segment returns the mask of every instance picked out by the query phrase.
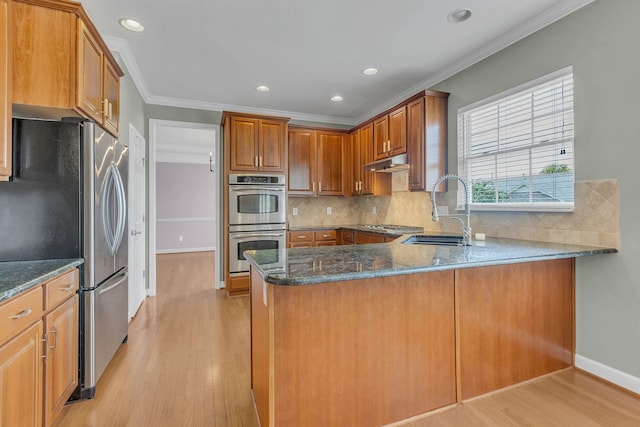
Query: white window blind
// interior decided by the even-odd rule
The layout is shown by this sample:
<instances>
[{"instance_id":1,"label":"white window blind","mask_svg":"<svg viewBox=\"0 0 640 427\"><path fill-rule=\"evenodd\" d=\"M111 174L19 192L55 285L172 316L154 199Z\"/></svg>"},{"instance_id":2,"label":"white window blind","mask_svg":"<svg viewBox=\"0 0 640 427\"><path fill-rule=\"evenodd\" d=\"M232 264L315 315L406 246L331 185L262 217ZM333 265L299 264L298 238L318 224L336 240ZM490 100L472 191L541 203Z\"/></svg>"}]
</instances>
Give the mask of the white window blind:
<instances>
[{"instance_id":1,"label":"white window blind","mask_svg":"<svg viewBox=\"0 0 640 427\"><path fill-rule=\"evenodd\" d=\"M470 183L472 208L482 210L572 211L574 206L574 142L573 79L572 68L569 67L472 105L461 108L458 112L458 170ZM464 206L464 195L461 188L458 194L458 208Z\"/></svg>"}]
</instances>

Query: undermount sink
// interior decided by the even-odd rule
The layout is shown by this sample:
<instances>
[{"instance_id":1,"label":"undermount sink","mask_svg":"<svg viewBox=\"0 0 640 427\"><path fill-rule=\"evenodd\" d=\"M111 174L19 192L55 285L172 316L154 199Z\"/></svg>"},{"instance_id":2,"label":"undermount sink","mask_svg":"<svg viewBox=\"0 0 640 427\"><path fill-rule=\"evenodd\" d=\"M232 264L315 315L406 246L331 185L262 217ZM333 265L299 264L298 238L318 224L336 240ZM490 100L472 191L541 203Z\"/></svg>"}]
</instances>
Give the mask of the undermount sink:
<instances>
[{"instance_id":1,"label":"undermount sink","mask_svg":"<svg viewBox=\"0 0 640 427\"><path fill-rule=\"evenodd\" d=\"M469 244L464 242L463 236L459 235L413 235L408 238L401 243L406 244L417 244L434 245L457 246L470 246Z\"/></svg>"}]
</instances>

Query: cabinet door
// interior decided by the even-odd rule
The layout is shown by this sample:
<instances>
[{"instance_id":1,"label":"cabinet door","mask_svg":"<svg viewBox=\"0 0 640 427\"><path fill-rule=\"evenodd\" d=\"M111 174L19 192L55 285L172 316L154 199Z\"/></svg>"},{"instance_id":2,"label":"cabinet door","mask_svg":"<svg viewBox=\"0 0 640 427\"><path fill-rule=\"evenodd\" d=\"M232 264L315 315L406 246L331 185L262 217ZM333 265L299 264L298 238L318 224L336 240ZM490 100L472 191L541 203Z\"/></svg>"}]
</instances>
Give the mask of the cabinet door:
<instances>
[{"instance_id":1,"label":"cabinet door","mask_svg":"<svg viewBox=\"0 0 640 427\"><path fill-rule=\"evenodd\" d=\"M409 167L408 185L411 191L425 191L425 164L426 160L425 153L425 136L424 113L424 97L411 103L407 107L407 148Z\"/></svg>"},{"instance_id":2,"label":"cabinet door","mask_svg":"<svg viewBox=\"0 0 640 427\"><path fill-rule=\"evenodd\" d=\"M426 179L426 190L429 191L437 179L447 173L447 149L448 105L448 94L439 92L434 95L427 95L425 99L425 127L428 131L425 136L426 163L425 167ZM438 191L446 191L446 181L439 183Z\"/></svg>"},{"instance_id":3,"label":"cabinet door","mask_svg":"<svg viewBox=\"0 0 640 427\"><path fill-rule=\"evenodd\" d=\"M360 163L362 187L361 192L362 195L370 195L374 193L373 188L375 172L367 171L363 170L365 165L373 161L373 122L361 128L360 139Z\"/></svg>"},{"instance_id":4,"label":"cabinet door","mask_svg":"<svg viewBox=\"0 0 640 427\"><path fill-rule=\"evenodd\" d=\"M11 74L9 57L11 53L10 45L9 24L9 4L7 0L0 0L0 181L6 180L11 174L12 157L11 152L11 98L10 94L11 84Z\"/></svg>"},{"instance_id":5,"label":"cabinet door","mask_svg":"<svg viewBox=\"0 0 640 427\"><path fill-rule=\"evenodd\" d=\"M351 175L346 178L350 181L347 187L350 195L355 196L360 195L360 185L362 181L362 170L360 148L360 129L358 129L350 134L351 142L350 146L351 150L351 163L349 168L351 171Z\"/></svg>"},{"instance_id":6,"label":"cabinet door","mask_svg":"<svg viewBox=\"0 0 640 427\"><path fill-rule=\"evenodd\" d=\"M269 120L260 120L259 125L259 152L258 156L259 170L267 172L286 172L286 123L281 121Z\"/></svg>"},{"instance_id":7,"label":"cabinet door","mask_svg":"<svg viewBox=\"0 0 640 427\"><path fill-rule=\"evenodd\" d=\"M356 231L354 241L355 239L355 244L362 244L381 243L385 243L385 236L371 233Z\"/></svg>"},{"instance_id":8,"label":"cabinet door","mask_svg":"<svg viewBox=\"0 0 640 427\"><path fill-rule=\"evenodd\" d=\"M318 195L344 195L343 182L343 150L344 136L343 134L327 132L317 132L317 170L318 186L317 184Z\"/></svg>"},{"instance_id":9,"label":"cabinet door","mask_svg":"<svg viewBox=\"0 0 640 427\"><path fill-rule=\"evenodd\" d=\"M86 27L82 21L78 19L78 79L77 102L78 107L90 118L99 124L103 124L103 100L102 96L103 90L103 56L102 51L96 40Z\"/></svg>"},{"instance_id":10,"label":"cabinet door","mask_svg":"<svg viewBox=\"0 0 640 427\"><path fill-rule=\"evenodd\" d=\"M388 116L385 116L373 122L373 152L374 160L379 160L388 157L387 144L389 140L388 129Z\"/></svg>"},{"instance_id":11,"label":"cabinet door","mask_svg":"<svg viewBox=\"0 0 640 427\"><path fill-rule=\"evenodd\" d=\"M74 296L45 316L45 330L47 330L45 376L45 426L49 426L60 412L62 408L78 384L78 297Z\"/></svg>"},{"instance_id":12,"label":"cabinet door","mask_svg":"<svg viewBox=\"0 0 640 427\"><path fill-rule=\"evenodd\" d=\"M288 136L288 177L288 186L289 194L304 195L315 195L316 160L316 131L305 129L289 129Z\"/></svg>"},{"instance_id":13,"label":"cabinet door","mask_svg":"<svg viewBox=\"0 0 640 427\"><path fill-rule=\"evenodd\" d=\"M390 142L387 146L387 150L390 151L390 155L402 154L407 152L407 136L406 131L407 127L406 118L406 105L389 114L389 138Z\"/></svg>"},{"instance_id":14,"label":"cabinet door","mask_svg":"<svg viewBox=\"0 0 640 427\"><path fill-rule=\"evenodd\" d=\"M38 321L15 338L4 345L0 349L0 426L42 426L42 385L43 381L42 360L42 321Z\"/></svg>"},{"instance_id":15,"label":"cabinet door","mask_svg":"<svg viewBox=\"0 0 640 427\"><path fill-rule=\"evenodd\" d=\"M72 109L76 104L74 88L76 84L77 16L72 12L34 4L29 4L15 1L11 3L12 27L12 55L13 103L26 105Z\"/></svg>"},{"instance_id":16,"label":"cabinet door","mask_svg":"<svg viewBox=\"0 0 640 427\"><path fill-rule=\"evenodd\" d=\"M258 145L259 133L258 128L259 124L259 120L251 118L233 117L231 119L230 158L230 171L256 171L258 168Z\"/></svg>"},{"instance_id":17,"label":"cabinet door","mask_svg":"<svg viewBox=\"0 0 640 427\"><path fill-rule=\"evenodd\" d=\"M117 137L118 136L119 118L119 110L120 106L119 99L120 86L118 73L105 57L104 62L104 81L103 85L104 91L104 105L106 105L104 113L104 125L105 129Z\"/></svg>"}]
</instances>

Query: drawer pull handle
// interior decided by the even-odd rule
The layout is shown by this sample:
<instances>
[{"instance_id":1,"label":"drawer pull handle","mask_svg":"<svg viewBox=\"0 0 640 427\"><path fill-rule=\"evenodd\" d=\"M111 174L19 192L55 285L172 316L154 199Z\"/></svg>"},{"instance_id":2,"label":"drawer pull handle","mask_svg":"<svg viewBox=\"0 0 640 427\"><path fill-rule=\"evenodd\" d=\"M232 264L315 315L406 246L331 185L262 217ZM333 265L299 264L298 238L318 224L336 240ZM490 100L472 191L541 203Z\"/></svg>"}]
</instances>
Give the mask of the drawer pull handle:
<instances>
[{"instance_id":1,"label":"drawer pull handle","mask_svg":"<svg viewBox=\"0 0 640 427\"><path fill-rule=\"evenodd\" d=\"M71 283L64 287L61 287L60 290L64 292L72 290L75 287L73 283Z\"/></svg>"},{"instance_id":2,"label":"drawer pull handle","mask_svg":"<svg viewBox=\"0 0 640 427\"><path fill-rule=\"evenodd\" d=\"M323 234L322 237L327 238L331 236L328 234Z\"/></svg>"},{"instance_id":3,"label":"drawer pull handle","mask_svg":"<svg viewBox=\"0 0 640 427\"><path fill-rule=\"evenodd\" d=\"M31 308L27 308L27 309L11 317L11 319L13 319L15 320L23 318L31 314L32 313L32 309Z\"/></svg>"},{"instance_id":4,"label":"drawer pull handle","mask_svg":"<svg viewBox=\"0 0 640 427\"><path fill-rule=\"evenodd\" d=\"M298 239L305 239L308 237L305 235L300 235L296 237L298 237Z\"/></svg>"}]
</instances>

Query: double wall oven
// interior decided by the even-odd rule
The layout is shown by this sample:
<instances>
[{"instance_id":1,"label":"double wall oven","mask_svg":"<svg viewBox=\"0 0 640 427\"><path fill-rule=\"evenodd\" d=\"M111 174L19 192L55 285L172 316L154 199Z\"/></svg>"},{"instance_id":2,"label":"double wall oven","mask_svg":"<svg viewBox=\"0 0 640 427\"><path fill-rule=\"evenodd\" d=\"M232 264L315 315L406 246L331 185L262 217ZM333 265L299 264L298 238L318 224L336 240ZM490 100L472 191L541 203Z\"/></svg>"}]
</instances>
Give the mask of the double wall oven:
<instances>
[{"instance_id":1,"label":"double wall oven","mask_svg":"<svg viewBox=\"0 0 640 427\"><path fill-rule=\"evenodd\" d=\"M286 202L285 175L265 175L231 174L229 178L229 251L228 270L231 275L247 274L249 270L249 264L242 254L245 250L279 249L273 254L276 259L279 255L286 246ZM277 263L278 259L273 260Z\"/></svg>"}]
</instances>

